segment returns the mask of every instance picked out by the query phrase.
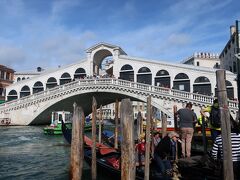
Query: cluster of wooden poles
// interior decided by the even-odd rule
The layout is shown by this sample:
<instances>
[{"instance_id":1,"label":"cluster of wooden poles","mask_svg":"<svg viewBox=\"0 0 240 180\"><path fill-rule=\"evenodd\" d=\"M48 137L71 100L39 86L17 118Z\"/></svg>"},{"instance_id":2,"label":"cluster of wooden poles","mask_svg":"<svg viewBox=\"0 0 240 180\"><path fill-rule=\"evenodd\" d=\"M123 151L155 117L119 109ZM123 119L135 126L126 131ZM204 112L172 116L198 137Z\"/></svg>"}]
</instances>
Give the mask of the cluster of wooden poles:
<instances>
[{"instance_id":1,"label":"cluster of wooden poles","mask_svg":"<svg viewBox=\"0 0 240 180\"><path fill-rule=\"evenodd\" d=\"M121 150L121 180L134 180L136 175L135 150L134 127L134 119L133 115L132 102L128 99L124 99L121 101L120 114L120 120L122 133ZM84 156L84 134L85 116L82 108L74 104L74 108L72 130L71 156L70 173L70 178L74 180L78 180L82 178L82 172ZM229 136L230 132L230 124L226 119L230 119L227 101L225 81L225 70L220 70L216 72L217 76L218 98L221 111L222 130L223 138L224 160L224 177L225 177L231 180L233 176L232 166L231 155L231 140ZM153 133L151 135L151 129L154 129L152 117L151 97L149 96L147 99L147 104L146 135L145 155L144 178L145 180L149 180L150 164L150 151L151 141ZM91 172L91 176L92 180L97 180L96 148L96 135L97 103L95 98L93 96L92 107L92 153ZM118 105L118 101L116 101L115 106L115 139L114 148L118 149ZM162 122L162 136L166 136L167 122L167 117L163 115ZM100 106L99 129L99 136L98 142L101 143L101 135L102 113ZM138 138L142 130L142 126L138 118L137 123L138 128L137 132ZM177 174L175 174L174 179L177 179ZM175 117L175 128L177 123Z\"/></svg>"},{"instance_id":2,"label":"cluster of wooden poles","mask_svg":"<svg viewBox=\"0 0 240 180\"><path fill-rule=\"evenodd\" d=\"M134 119L133 115L132 102L128 99L122 99L121 104L120 120L122 133L121 150L121 180L134 180L136 175L135 148L134 125ZM82 108L74 104L72 131L71 155L70 174L71 179L77 180L81 179L82 175L83 162L84 158L84 134L85 116ZM150 145L154 146L151 140L153 137L153 133L151 133L151 129L154 129L154 124L152 118L151 96L147 97L147 114L145 134L146 139L145 150L145 154L144 179L149 179L150 163ZM96 148L96 137L97 104L96 100L93 96L92 107L92 153L91 172L92 180L97 180ZM115 129L114 148L118 150L118 128L119 119L118 115L119 105L118 100L116 100L115 107ZM143 133L142 117L138 114L137 123L137 137L139 137L141 133ZM99 125L98 143L101 143L102 106L100 106L99 121L98 127ZM165 136L167 128L167 117L163 115L162 131L162 135Z\"/></svg>"}]
</instances>

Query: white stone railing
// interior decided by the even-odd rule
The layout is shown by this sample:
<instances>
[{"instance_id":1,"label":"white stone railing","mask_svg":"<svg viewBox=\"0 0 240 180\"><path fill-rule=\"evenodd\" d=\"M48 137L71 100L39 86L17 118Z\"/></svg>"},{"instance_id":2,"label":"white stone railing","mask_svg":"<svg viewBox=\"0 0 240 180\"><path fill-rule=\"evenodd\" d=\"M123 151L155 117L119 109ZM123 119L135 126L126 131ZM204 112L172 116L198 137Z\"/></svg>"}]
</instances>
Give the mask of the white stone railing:
<instances>
[{"instance_id":1,"label":"white stone railing","mask_svg":"<svg viewBox=\"0 0 240 180\"><path fill-rule=\"evenodd\" d=\"M5 109L11 108L12 109L17 106L22 105L28 104L37 100L41 100L41 99L71 90L81 87L93 87L96 89L102 89L102 87L107 88L112 88L117 86L125 89L124 91L130 89L141 92L147 93L150 95L156 96L162 98L169 98L169 100L174 100L187 102L191 102L196 105L201 106L208 105L212 104L214 97L191 93L172 89L154 86L149 85L140 83L132 82L119 79L112 79L108 78L104 79L83 79L75 81L53 88L34 94L21 98L1 104L0 105L0 110L1 114ZM233 111L238 111L238 101L229 101L229 108ZM122 89L118 91L123 91Z\"/></svg>"}]
</instances>

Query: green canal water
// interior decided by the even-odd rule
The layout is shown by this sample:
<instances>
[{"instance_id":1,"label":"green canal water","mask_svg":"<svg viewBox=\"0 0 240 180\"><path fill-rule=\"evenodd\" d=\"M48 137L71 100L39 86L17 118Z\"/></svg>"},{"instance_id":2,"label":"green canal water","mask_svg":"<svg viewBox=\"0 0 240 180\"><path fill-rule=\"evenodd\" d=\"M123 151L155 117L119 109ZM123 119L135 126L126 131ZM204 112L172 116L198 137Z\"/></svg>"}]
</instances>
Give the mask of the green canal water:
<instances>
[{"instance_id":1,"label":"green canal water","mask_svg":"<svg viewBox=\"0 0 240 180\"><path fill-rule=\"evenodd\" d=\"M43 129L44 126L20 126L10 127L12 126L4 127L0 127L0 179L3 180L65 180L69 179L69 171L70 147L65 140L62 135L55 136L45 135L44 136ZM87 180L91 179L91 171L89 166L84 162L83 179ZM103 175L98 175L98 179L104 180L108 178Z\"/></svg>"}]
</instances>

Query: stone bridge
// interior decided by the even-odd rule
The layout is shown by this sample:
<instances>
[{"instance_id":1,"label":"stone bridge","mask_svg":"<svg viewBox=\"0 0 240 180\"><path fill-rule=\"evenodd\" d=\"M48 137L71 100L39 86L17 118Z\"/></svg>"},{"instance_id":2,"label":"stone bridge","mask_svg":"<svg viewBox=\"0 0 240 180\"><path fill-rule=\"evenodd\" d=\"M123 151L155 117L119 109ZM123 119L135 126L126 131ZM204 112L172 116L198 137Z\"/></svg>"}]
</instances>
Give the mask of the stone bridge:
<instances>
[{"instance_id":1,"label":"stone bridge","mask_svg":"<svg viewBox=\"0 0 240 180\"><path fill-rule=\"evenodd\" d=\"M192 102L194 110L198 114L202 106L203 107L212 104L214 97L198 94L167 88L134 82L119 79L103 78L99 79L84 79L76 80L66 84L49 89L5 103L0 106L0 124L3 125L9 124L10 125L36 125L49 123L50 115L53 110L59 110L72 111L74 102L83 107L85 115L91 113L91 109L92 97L95 97L99 106L115 102L117 98L119 101L125 98L129 98L133 101L139 101L146 102L148 96L152 96L152 106L153 106L159 109L169 117L173 118L173 105L177 105L178 108L182 108L188 102ZM229 108L234 118L238 109L238 103L235 101L229 101Z\"/></svg>"}]
</instances>

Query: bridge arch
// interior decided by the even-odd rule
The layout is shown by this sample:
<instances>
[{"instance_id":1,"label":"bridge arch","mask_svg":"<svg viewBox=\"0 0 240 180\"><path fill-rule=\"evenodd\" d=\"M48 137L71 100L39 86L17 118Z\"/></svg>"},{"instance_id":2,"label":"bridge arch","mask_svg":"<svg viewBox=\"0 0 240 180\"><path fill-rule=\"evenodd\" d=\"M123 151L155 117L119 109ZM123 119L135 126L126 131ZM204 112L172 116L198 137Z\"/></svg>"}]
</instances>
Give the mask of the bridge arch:
<instances>
[{"instance_id":1,"label":"bridge arch","mask_svg":"<svg viewBox=\"0 0 240 180\"><path fill-rule=\"evenodd\" d=\"M168 71L161 69L163 70L159 70L156 74L155 81L154 85L155 83L155 86L157 86L169 88L171 87L171 79Z\"/></svg>"},{"instance_id":2,"label":"bridge arch","mask_svg":"<svg viewBox=\"0 0 240 180\"><path fill-rule=\"evenodd\" d=\"M8 93L7 100L8 101L9 101L13 100L18 99L17 91L16 90L12 90Z\"/></svg>"},{"instance_id":3,"label":"bridge arch","mask_svg":"<svg viewBox=\"0 0 240 180\"><path fill-rule=\"evenodd\" d=\"M231 82L227 80L225 82L226 84L227 96L230 100L234 100L234 89ZM215 91L215 96L216 98L218 94L217 93L217 86L216 84Z\"/></svg>"},{"instance_id":4,"label":"bridge arch","mask_svg":"<svg viewBox=\"0 0 240 180\"><path fill-rule=\"evenodd\" d=\"M126 64L121 67L119 76L120 76L119 78L124 80L133 81L134 81L134 71L132 66L128 64Z\"/></svg>"},{"instance_id":5,"label":"bridge arch","mask_svg":"<svg viewBox=\"0 0 240 180\"><path fill-rule=\"evenodd\" d=\"M152 75L151 70L147 67L142 67L138 70L137 77L137 82L147 84L152 85Z\"/></svg>"},{"instance_id":6,"label":"bridge arch","mask_svg":"<svg viewBox=\"0 0 240 180\"><path fill-rule=\"evenodd\" d=\"M50 77L47 81L46 85L46 89L49 89L57 86L58 85L57 82L56 78L52 77Z\"/></svg>"},{"instance_id":7,"label":"bridge arch","mask_svg":"<svg viewBox=\"0 0 240 180\"><path fill-rule=\"evenodd\" d=\"M62 74L60 80L60 85L61 85L71 82L72 79L71 78L70 74L66 72Z\"/></svg>"},{"instance_id":8,"label":"bridge arch","mask_svg":"<svg viewBox=\"0 0 240 180\"><path fill-rule=\"evenodd\" d=\"M37 81L33 86L32 90L33 92L33 94L40 92L44 90L43 83L41 81Z\"/></svg>"},{"instance_id":9,"label":"bridge arch","mask_svg":"<svg viewBox=\"0 0 240 180\"><path fill-rule=\"evenodd\" d=\"M201 77L196 78L193 85L193 93L197 93L200 94L211 96L212 93L210 80L208 78L204 76L199 76Z\"/></svg>"},{"instance_id":10,"label":"bridge arch","mask_svg":"<svg viewBox=\"0 0 240 180\"><path fill-rule=\"evenodd\" d=\"M173 89L181 90L182 91L190 92L190 80L187 74L184 73L180 73L176 75L173 82Z\"/></svg>"},{"instance_id":11,"label":"bridge arch","mask_svg":"<svg viewBox=\"0 0 240 180\"><path fill-rule=\"evenodd\" d=\"M23 86L20 92L20 98L26 96L30 95L30 90L29 86L25 85L26 86Z\"/></svg>"},{"instance_id":12,"label":"bridge arch","mask_svg":"<svg viewBox=\"0 0 240 180\"><path fill-rule=\"evenodd\" d=\"M94 96L96 98L98 109L100 105L104 106L108 104L114 103L118 98L119 102L123 99L128 98L132 101L147 102L147 98L150 94L144 91L139 94L133 90L131 90L123 88L123 89L116 86L108 89L108 92L105 91L105 88L96 90L95 88L91 87L86 88L86 90L80 89L75 93L71 92L71 94L67 95L66 94L61 96L54 96L57 98L52 98L52 102L47 104L41 108L41 112L37 112L39 113L30 124L31 125L35 125L40 123L38 122L44 123L42 124L48 123L50 122L46 122L47 118L46 119L46 115L49 115L52 110L61 109L63 109L67 111L73 111L73 103L75 102L80 106L82 107L85 115L91 114L92 110L92 97ZM173 117L173 115L171 111L161 104L158 98L156 98L152 97L151 105L159 109L168 115L168 117Z\"/></svg>"},{"instance_id":13,"label":"bridge arch","mask_svg":"<svg viewBox=\"0 0 240 180\"><path fill-rule=\"evenodd\" d=\"M102 63L104 60L104 59L108 57L108 58L113 57L113 55L111 51L106 49L102 49L94 53L93 58L93 74L96 75L103 75L100 72L100 70L103 70L103 66Z\"/></svg>"},{"instance_id":14,"label":"bridge arch","mask_svg":"<svg viewBox=\"0 0 240 180\"><path fill-rule=\"evenodd\" d=\"M74 74L74 79L84 79L82 78L86 77L86 73L85 69L80 67L80 68L77 69Z\"/></svg>"}]
</instances>

